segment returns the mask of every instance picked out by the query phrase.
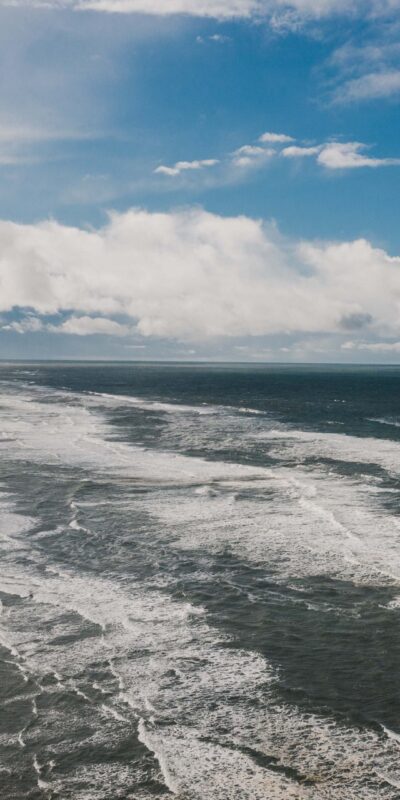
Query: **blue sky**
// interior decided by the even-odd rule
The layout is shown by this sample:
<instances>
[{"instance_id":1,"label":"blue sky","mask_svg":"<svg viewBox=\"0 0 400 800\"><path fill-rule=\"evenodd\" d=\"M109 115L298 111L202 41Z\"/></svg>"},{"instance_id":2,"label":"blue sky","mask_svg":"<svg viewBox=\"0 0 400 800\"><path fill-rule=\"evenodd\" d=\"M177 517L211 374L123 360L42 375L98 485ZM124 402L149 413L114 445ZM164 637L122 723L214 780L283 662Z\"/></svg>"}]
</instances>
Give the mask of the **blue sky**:
<instances>
[{"instance_id":1,"label":"blue sky","mask_svg":"<svg viewBox=\"0 0 400 800\"><path fill-rule=\"evenodd\" d=\"M181 0L64 0L11 3L0 0L0 357L187 358L242 360L397 361L400 353L399 99L400 95L400 3L369 0Z\"/></svg>"}]
</instances>

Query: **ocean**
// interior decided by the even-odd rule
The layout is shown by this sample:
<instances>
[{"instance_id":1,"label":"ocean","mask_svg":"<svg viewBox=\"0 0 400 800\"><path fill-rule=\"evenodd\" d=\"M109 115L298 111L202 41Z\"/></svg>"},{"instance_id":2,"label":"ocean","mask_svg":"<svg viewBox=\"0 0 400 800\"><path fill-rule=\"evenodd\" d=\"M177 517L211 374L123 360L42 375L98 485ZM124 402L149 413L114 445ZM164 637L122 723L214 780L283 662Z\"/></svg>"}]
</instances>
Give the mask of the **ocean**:
<instances>
[{"instance_id":1,"label":"ocean","mask_svg":"<svg viewBox=\"0 0 400 800\"><path fill-rule=\"evenodd\" d=\"M400 796L400 367L211 365L207 364L3 363L0 367L0 671L0 800L238 800L394 800Z\"/></svg>"}]
</instances>

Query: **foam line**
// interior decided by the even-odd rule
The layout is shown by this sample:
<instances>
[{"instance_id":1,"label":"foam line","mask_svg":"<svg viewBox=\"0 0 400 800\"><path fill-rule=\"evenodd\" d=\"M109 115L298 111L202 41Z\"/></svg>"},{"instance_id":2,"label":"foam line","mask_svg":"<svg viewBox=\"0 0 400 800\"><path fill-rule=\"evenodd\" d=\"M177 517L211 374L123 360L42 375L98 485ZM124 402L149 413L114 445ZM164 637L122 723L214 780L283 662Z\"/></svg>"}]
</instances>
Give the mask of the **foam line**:
<instances>
[{"instance_id":1,"label":"foam line","mask_svg":"<svg viewBox=\"0 0 400 800\"><path fill-rule=\"evenodd\" d=\"M149 751L153 753L159 764L164 780L166 787L174 794L179 794L180 788L178 784L172 775L169 768L165 757L163 753L157 750L153 743L150 731L147 728L144 719L140 718L138 725L138 735L139 741L141 741Z\"/></svg>"}]
</instances>

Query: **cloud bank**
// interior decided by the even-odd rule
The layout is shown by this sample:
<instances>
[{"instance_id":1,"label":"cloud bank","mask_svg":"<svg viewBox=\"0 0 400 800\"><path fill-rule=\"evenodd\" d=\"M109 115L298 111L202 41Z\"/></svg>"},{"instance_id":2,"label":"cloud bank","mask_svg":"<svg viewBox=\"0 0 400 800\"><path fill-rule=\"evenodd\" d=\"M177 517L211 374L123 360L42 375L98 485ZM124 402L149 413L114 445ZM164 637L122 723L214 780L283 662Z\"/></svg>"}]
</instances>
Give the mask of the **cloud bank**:
<instances>
[{"instance_id":1,"label":"cloud bank","mask_svg":"<svg viewBox=\"0 0 400 800\"><path fill-rule=\"evenodd\" d=\"M300 18L318 19L337 14L347 15L382 16L398 9L398 0L0 0L0 6L28 6L32 8L46 8L84 10L109 13L142 14L164 16L183 14L192 16L218 19L257 18L283 13L284 15L293 14Z\"/></svg>"},{"instance_id":2,"label":"cloud bank","mask_svg":"<svg viewBox=\"0 0 400 800\"><path fill-rule=\"evenodd\" d=\"M0 313L18 313L18 333L33 333L43 327L54 332L87 335L97 333L124 336L132 333L188 341L202 341L215 337L258 336L279 333L348 333L350 329L376 336L400 336L400 257L392 257L365 240L338 243L294 242L286 240L272 227L247 217L223 217L197 209L165 213L153 213L134 209L122 214L113 214L105 227L98 230L83 230L50 221L35 225L22 225L9 222L0 222ZM58 324L48 318L59 313L63 315Z\"/></svg>"}]
</instances>

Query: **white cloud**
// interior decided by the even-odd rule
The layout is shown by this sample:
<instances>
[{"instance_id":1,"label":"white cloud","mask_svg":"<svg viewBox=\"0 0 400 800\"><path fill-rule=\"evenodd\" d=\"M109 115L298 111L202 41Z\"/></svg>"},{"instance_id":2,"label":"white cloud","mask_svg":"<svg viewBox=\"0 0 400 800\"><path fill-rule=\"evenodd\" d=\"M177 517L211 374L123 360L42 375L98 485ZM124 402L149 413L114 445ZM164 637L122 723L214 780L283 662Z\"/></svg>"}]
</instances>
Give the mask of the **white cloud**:
<instances>
[{"instance_id":1,"label":"white cloud","mask_svg":"<svg viewBox=\"0 0 400 800\"><path fill-rule=\"evenodd\" d=\"M275 147L267 147L260 144L246 144L219 160L215 159L207 159L199 161L180 161L171 166L161 165L154 169L154 173L172 177L180 176L184 171L192 171L196 172L219 165L220 169L213 175L216 182L224 183L235 178L235 173L241 172L245 177L248 170L261 169L269 162L280 156L289 159L295 159L314 158L318 164L328 170L347 170L361 168L373 168L400 165L400 158L383 158L373 157L367 154L368 145L358 142L341 142L333 141L310 146L304 145L292 145L281 147L286 140L295 141L284 134L265 134L258 139L259 143L265 136L274 137Z\"/></svg>"},{"instance_id":2,"label":"white cloud","mask_svg":"<svg viewBox=\"0 0 400 800\"><path fill-rule=\"evenodd\" d=\"M383 166L400 165L400 158L378 158L369 156L365 152L369 146L359 142L338 142L334 141L314 146L290 146L285 148L281 151L281 155L287 158L295 159L296 158L315 157L318 164L329 170L341 170L361 168L375 168Z\"/></svg>"},{"instance_id":3,"label":"white cloud","mask_svg":"<svg viewBox=\"0 0 400 800\"><path fill-rule=\"evenodd\" d=\"M208 37L210 41L222 44L226 43L231 41L231 38L228 36L220 34L213 34Z\"/></svg>"},{"instance_id":4,"label":"white cloud","mask_svg":"<svg viewBox=\"0 0 400 800\"><path fill-rule=\"evenodd\" d=\"M281 155L288 158L300 158L313 156L319 153L322 146L318 145L319 146L311 146L307 147L299 146L292 146L286 147L281 151Z\"/></svg>"},{"instance_id":5,"label":"white cloud","mask_svg":"<svg viewBox=\"0 0 400 800\"><path fill-rule=\"evenodd\" d=\"M6 123L0 121L0 143L15 144L23 142L43 142L52 141L81 140L98 138L99 134L94 134L90 132L86 131L64 129L44 128L34 127L28 124L16 123Z\"/></svg>"},{"instance_id":6,"label":"white cloud","mask_svg":"<svg viewBox=\"0 0 400 800\"><path fill-rule=\"evenodd\" d=\"M175 167L170 167L165 165L161 165L154 169L154 173L156 174L160 174L165 175L170 177L174 177L180 174L179 168Z\"/></svg>"},{"instance_id":7,"label":"white cloud","mask_svg":"<svg viewBox=\"0 0 400 800\"><path fill-rule=\"evenodd\" d=\"M61 324L57 326L48 326L48 330L57 333L61 333L82 336L98 334L117 336L125 336L129 334L131 330L130 326L121 324L114 320L102 317L78 316L72 316L66 320Z\"/></svg>"},{"instance_id":8,"label":"white cloud","mask_svg":"<svg viewBox=\"0 0 400 800\"><path fill-rule=\"evenodd\" d=\"M290 136L285 134L281 134L270 132L264 132L259 138L259 142L266 143L275 144L292 142L295 140Z\"/></svg>"},{"instance_id":9,"label":"white cloud","mask_svg":"<svg viewBox=\"0 0 400 800\"><path fill-rule=\"evenodd\" d=\"M105 333L122 336L134 331L146 336L174 338L184 341L205 340L210 337L259 336L278 333L348 333L349 329L367 329L370 336L400 336L400 257L392 257L364 240L340 243L294 243L281 238L276 230L248 217L226 218L197 209L157 214L135 209L123 214L113 214L105 228L89 231L50 222L33 225L23 225L7 222L0 223L0 312L5 313L17 309L40 318L60 312L71 315L56 331L76 334ZM128 321L123 325L114 318L122 317Z\"/></svg>"},{"instance_id":10,"label":"white cloud","mask_svg":"<svg viewBox=\"0 0 400 800\"><path fill-rule=\"evenodd\" d=\"M44 157L33 154L37 145L46 142L65 142L69 140L81 141L87 139L98 138L98 134L95 136L88 132L68 130L61 130L31 127L29 124L16 123L12 124L0 121L0 166L15 166L36 163Z\"/></svg>"},{"instance_id":11,"label":"white cloud","mask_svg":"<svg viewBox=\"0 0 400 800\"><path fill-rule=\"evenodd\" d=\"M204 160L184 161L178 161L172 166L159 165L154 171L155 174L161 174L172 177L177 176L186 171L195 171L215 166L220 162L216 159L202 159Z\"/></svg>"},{"instance_id":12,"label":"white cloud","mask_svg":"<svg viewBox=\"0 0 400 800\"><path fill-rule=\"evenodd\" d=\"M232 170L240 169L242 172L246 168L261 168L267 161L276 156L277 152L275 149L266 147L259 144L245 144L231 153L224 155L221 160L216 158L190 161L179 161L172 165L159 165L153 170L154 174L164 175L168 177L177 177L186 172L197 172L206 170L213 167L220 166L220 170L215 177L217 181L224 183L232 178Z\"/></svg>"},{"instance_id":13,"label":"white cloud","mask_svg":"<svg viewBox=\"0 0 400 800\"><path fill-rule=\"evenodd\" d=\"M400 159L394 158L374 158L367 155L363 152L367 146L358 142L349 142L345 143L333 142L323 146L318 155L317 159L318 163L329 169L350 169L367 167L371 168L375 168L383 166L396 165L400 165Z\"/></svg>"},{"instance_id":14,"label":"white cloud","mask_svg":"<svg viewBox=\"0 0 400 800\"><path fill-rule=\"evenodd\" d=\"M230 37L225 35L219 34L211 34L213 35L204 36L198 35L196 38L196 42L199 44L205 44L209 42L220 44L224 44L228 43L232 41Z\"/></svg>"},{"instance_id":15,"label":"white cloud","mask_svg":"<svg viewBox=\"0 0 400 800\"><path fill-rule=\"evenodd\" d=\"M36 162L36 158L29 156L17 155L13 155L5 153L0 153L0 166L7 166L5 167L32 164Z\"/></svg>"},{"instance_id":16,"label":"white cloud","mask_svg":"<svg viewBox=\"0 0 400 800\"><path fill-rule=\"evenodd\" d=\"M14 331L20 334L22 334L42 331L45 327L41 319L35 316L28 314L20 320L15 320L8 324L1 326L1 330Z\"/></svg>"},{"instance_id":17,"label":"white cloud","mask_svg":"<svg viewBox=\"0 0 400 800\"><path fill-rule=\"evenodd\" d=\"M286 18L288 14L307 19L323 18L338 14L345 15L383 16L398 8L398 0L0 0L0 6L29 6L33 8L70 8L76 10L88 10L112 13L159 15L164 16L182 14L200 17L207 17L219 19L252 18L281 14Z\"/></svg>"},{"instance_id":18,"label":"white cloud","mask_svg":"<svg viewBox=\"0 0 400 800\"><path fill-rule=\"evenodd\" d=\"M276 155L275 150L255 145L243 145L232 154L231 162L233 166L239 168L260 167L271 158Z\"/></svg>"},{"instance_id":19,"label":"white cloud","mask_svg":"<svg viewBox=\"0 0 400 800\"><path fill-rule=\"evenodd\" d=\"M356 342L348 341L343 344L342 347L343 350L358 350L374 352L381 353L389 352L400 353L400 341L390 342Z\"/></svg>"},{"instance_id":20,"label":"white cloud","mask_svg":"<svg viewBox=\"0 0 400 800\"><path fill-rule=\"evenodd\" d=\"M200 17L206 17L219 19L246 18L263 14L270 3L263 0L0 0L0 6L41 8L70 9L84 11L90 10L100 12L166 16L182 14Z\"/></svg>"},{"instance_id":21,"label":"white cloud","mask_svg":"<svg viewBox=\"0 0 400 800\"><path fill-rule=\"evenodd\" d=\"M331 101L333 105L365 102L395 98L400 94L400 43L398 35L398 21L392 20L392 25L380 24L375 19L368 25L360 37L357 31L353 39L338 47L328 59L325 65L328 71L334 70L333 81L337 88L331 93ZM399 4L396 0L391 7L399 13Z\"/></svg>"},{"instance_id":22,"label":"white cloud","mask_svg":"<svg viewBox=\"0 0 400 800\"><path fill-rule=\"evenodd\" d=\"M397 10L397 0L0 0L0 6L39 8L70 9L77 11L89 11L116 14L137 14L159 16L184 15L225 20L238 18L247 19L256 19L269 18L274 27L294 27L296 22L327 18L336 15L372 17L383 17Z\"/></svg>"},{"instance_id":23,"label":"white cloud","mask_svg":"<svg viewBox=\"0 0 400 800\"><path fill-rule=\"evenodd\" d=\"M77 316L71 316L58 325L47 323L41 318L30 313L20 319L1 325L0 330L14 331L20 334L30 333L45 332L83 336L99 334L123 337L128 335L132 330L131 326L120 323L114 320L103 317Z\"/></svg>"},{"instance_id":24,"label":"white cloud","mask_svg":"<svg viewBox=\"0 0 400 800\"><path fill-rule=\"evenodd\" d=\"M185 14L200 17L208 17L220 19L231 19L236 17L247 18L264 13L265 4L260 0L78 0L73 4L75 8L83 10L91 10L115 13L137 13L167 16L168 15Z\"/></svg>"},{"instance_id":25,"label":"white cloud","mask_svg":"<svg viewBox=\"0 0 400 800\"><path fill-rule=\"evenodd\" d=\"M357 101L380 99L394 96L400 94L400 70L395 69L374 72L365 74L347 81L336 91L333 99L334 103L347 103Z\"/></svg>"}]
</instances>

